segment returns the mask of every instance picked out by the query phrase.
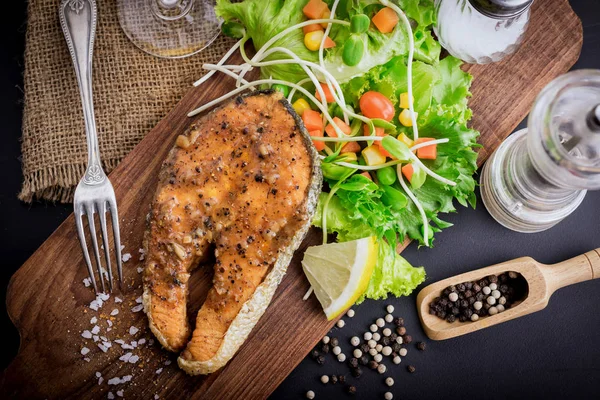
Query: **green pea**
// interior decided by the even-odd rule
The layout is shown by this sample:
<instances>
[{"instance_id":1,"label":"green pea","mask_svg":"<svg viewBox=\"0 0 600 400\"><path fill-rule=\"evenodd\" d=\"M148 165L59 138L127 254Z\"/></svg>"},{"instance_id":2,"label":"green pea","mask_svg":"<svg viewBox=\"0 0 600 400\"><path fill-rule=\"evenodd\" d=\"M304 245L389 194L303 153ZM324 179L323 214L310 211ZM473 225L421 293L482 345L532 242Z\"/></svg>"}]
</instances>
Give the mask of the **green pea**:
<instances>
[{"instance_id":1,"label":"green pea","mask_svg":"<svg viewBox=\"0 0 600 400\"><path fill-rule=\"evenodd\" d=\"M229 22L224 22L221 27L223 34L230 37L239 39L243 37L244 36L246 31L245 30L244 26L239 23L235 22L227 21Z\"/></svg>"},{"instance_id":2,"label":"green pea","mask_svg":"<svg viewBox=\"0 0 600 400\"><path fill-rule=\"evenodd\" d=\"M407 206L408 200L405 194L392 186L388 186L382 185L383 193L381 197L382 202L386 205L397 211L401 210Z\"/></svg>"},{"instance_id":3,"label":"green pea","mask_svg":"<svg viewBox=\"0 0 600 400\"><path fill-rule=\"evenodd\" d=\"M396 180L396 172L394 168L390 166L389 166L377 170L377 177L379 181L382 185L392 185Z\"/></svg>"},{"instance_id":4,"label":"green pea","mask_svg":"<svg viewBox=\"0 0 600 400\"><path fill-rule=\"evenodd\" d=\"M286 98L289 94L289 87L285 85L279 84L273 84L271 88L276 91L277 91L281 92Z\"/></svg>"},{"instance_id":5,"label":"green pea","mask_svg":"<svg viewBox=\"0 0 600 400\"><path fill-rule=\"evenodd\" d=\"M352 35L345 43L343 48L342 59L345 64L349 66L356 66L361 60L364 54L364 43L362 39L356 35Z\"/></svg>"},{"instance_id":6,"label":"green pea","mask_svg":"<svg viewBox=\"0 0 600 400\"><path fill-rule=\"evenodd\" d=\"M368 16L364 14L358 14L351 17L350 22L350 29L352 33L356 33L358 34L366 32L369 28L370 24L370 20Z\"/></svg>"}]
</instances>

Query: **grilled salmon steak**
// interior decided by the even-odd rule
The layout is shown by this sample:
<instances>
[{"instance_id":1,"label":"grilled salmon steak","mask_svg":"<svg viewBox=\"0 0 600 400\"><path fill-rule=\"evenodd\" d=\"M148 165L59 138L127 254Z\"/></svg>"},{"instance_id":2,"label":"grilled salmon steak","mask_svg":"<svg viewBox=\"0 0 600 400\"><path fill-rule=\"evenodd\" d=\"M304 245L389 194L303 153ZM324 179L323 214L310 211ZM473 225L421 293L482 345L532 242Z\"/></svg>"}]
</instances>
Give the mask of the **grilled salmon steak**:
<instances>
[{"instance_id":1,"label":"grilled salmon steak","mask_svg":"<svg viewBox=\"0 0 600 400\"><path fill-rule=\"evenodd\" d=\"M279 92L260 91L239 97L197 120L185 135L179 136L162 167L144 241L146 252L143 299L151 330L165 348L171 351L183 351L179 358L179 366L191 374L208 374L224 366L235 353L264 312L285 272L293 254L303 239L311 223L322 181L318 157L301 120ZM186 307L189 277L192 271L214 249L215 258L213 283L196 319L196 325L191 336Z\"/></svg>"}]
</instances>

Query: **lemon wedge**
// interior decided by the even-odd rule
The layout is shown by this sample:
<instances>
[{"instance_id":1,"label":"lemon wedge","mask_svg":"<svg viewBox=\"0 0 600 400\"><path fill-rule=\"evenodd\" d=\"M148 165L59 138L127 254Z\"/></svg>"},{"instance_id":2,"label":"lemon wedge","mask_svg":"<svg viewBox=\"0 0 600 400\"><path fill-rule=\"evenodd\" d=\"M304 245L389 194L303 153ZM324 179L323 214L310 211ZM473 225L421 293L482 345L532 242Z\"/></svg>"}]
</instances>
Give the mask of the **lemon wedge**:
<instances>
[{"instance_id":1,"label":"lemon wedge","mask_svg":"<svg viewBox=\"0 0 600 400\"><path fill-rule=\"evenodd\" d=\"M307 248L302 261L302 267L328 319L333 319L355 303L367 287L377 260L379 244L376 237L368 237L348 242L326 244Z\"/></svg>"}]
</instances>

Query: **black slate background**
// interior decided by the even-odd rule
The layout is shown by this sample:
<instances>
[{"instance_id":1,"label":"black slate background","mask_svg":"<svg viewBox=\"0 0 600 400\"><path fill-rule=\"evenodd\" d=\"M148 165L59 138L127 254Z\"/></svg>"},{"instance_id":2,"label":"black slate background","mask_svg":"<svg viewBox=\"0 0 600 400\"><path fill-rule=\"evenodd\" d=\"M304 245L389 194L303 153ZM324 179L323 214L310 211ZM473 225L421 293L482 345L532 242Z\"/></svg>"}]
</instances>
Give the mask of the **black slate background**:
<instances>
[{"instance_id":1,"label":"black slate background","mask_svg":"<svg viewBox=\"0 0 600 400\"><path fill-rule=\"evenodd\" d=\"M351 378L347 365L339 363L330 354L324 367L306 358L272 395L271 399L303 398L307 390L315 391L317 399L347 398L343 385L323 385L319 379L322 374L345 374L349 383L357 387L356 398L371 399L383 398L384 391L391 391L396 399L600 399L600 282L592 281L562 289L553 296L547 308L541 312L462 337L439 342L428 340L421 329L416 313L415 296L378 302L368 301L355 308L356 317L347 319L344 329L334 328L331 335L339 338L345 353L350 354L349 337L363 333L376 318L385 315L385 305L394 304L395 314L404 317L407 328L414 341L399 367L388 362L388 372L383 376L365 368L361 379ZM434 249L419 249L413 244L402 254L413 264L427 266L428 278L425 284L477 268L526 255L546 263L558 262L600 246L600 192L591 192L574 214L554 228L542 233L529 235L512 232L496 224L479 201L476 210L464 209L445 218L456 225L437 235ZM20 203L16 198L22 178L20 167L20 134L23 102L22 81L26 2L9 2L0 17L0 132L2 139L0 154L0 296L4 299L9 278L71 212L70 206L41 203L30 205ZM581 58L573 69L600 68L600 1L571 0L571 5L584 23L584 43ZM0 323L4 340L0 367L5 368L17 352L20 339L3 306ZM389 390L382 381L391 375L397 383ZM428 345L425 352L418 351L414 344L422 339ZM273 351L286 351L273 337ZM414 375L405 370L408 364L416 366ZM290 326L290 334L294 334L294 327Z\"/></svg>"}]
</instances>

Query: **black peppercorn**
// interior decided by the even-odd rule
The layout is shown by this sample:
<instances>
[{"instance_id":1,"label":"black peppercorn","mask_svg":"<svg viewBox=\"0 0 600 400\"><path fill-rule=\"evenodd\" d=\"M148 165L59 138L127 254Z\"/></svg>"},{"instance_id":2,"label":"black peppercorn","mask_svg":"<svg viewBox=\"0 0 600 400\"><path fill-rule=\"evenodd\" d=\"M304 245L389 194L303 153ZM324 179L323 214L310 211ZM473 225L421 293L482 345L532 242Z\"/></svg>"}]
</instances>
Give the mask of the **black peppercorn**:
<instances>
[{"instance_id":1,"label":"black peppercorn","mask_svg":"<svg viewBox=\"0 0 600 400\"><path fill-rule=\"evenodd\" d=\"M476 297L477 301L482 301L485 297L485 295L481 291L477 293Z\"/></svg>"},{"instance_id":2,"label":"black peppercorn","mask_svg":"<svg viewBox=\"0 0 600 400\"><path fill-rule=\"evenodd\" d=\"M345 375L340 375L339 374L338 379L340 383L345 383L346 381Z\"/></svg>"},{"instance_id":3,"label":"black peppercorn","mask_svg":"<svg viewBox=\"0 0 600 400\"><path fill-rule=\"evenodd\" d=\"M390 336L390 340L393 342L395 342L398 336L396 333L392 333Z\"/></svg>"},{"instance_id":4,"label":"black peppercorn","mask_svg":"<svg viewBox=\"0 0 600 400\"><path fill-rule=\"evenodd\" d=\"M319 356L320 355L319 351L315 350L312 350L311 353L311 357L316 360Z\"/></svg>"},{"instance_id":5,"label":"black peppercorn","mask_svg":"<svg viewBox=\"0 0 600 400\"><path fill-rule=\"evenodd\" d=\"M458 307L453 307L452 310L452 314L456 316L457 315L459 315L460 311Z\"/></svg>"},{"instance_id":6,"label":"black peppercorn","mask_svg":"<svg viewBox=\"0 0 600 400\"><path fill-rule=\"evenodd\" d=\"M465 294L465 298L467 298L467 299L472 297L473 296L473 292L470 290L466 290L464 294Z\"/></svg>"},{"instance_id":7,"label":"black peppercorn","mask_svg":"<svg viewBox=\"0 0 600 400\"><path fill-rule=\"evenodd\" d=\"M473 310L468 308L464 310L463 311L463 315L468 318L470 318L472 316L473 312Z\"/></svg>"},{"instance_id":8,"label":"black peppercorn","mask_svg":"<svg viewBox=\"0 0 600 400\"><path fill-rule=\"evenodd\" d=\"M390 338L388 337L383 337L381 340L382 345L385 346L389 346L390 342ZM368 345L367 346L368 348ZM368 350L367 351L368 353Z\"/></svg>"},{"instance_id":9,"label":"black peppercorn","mask_svg":"<svg viewBox=\"0 0 600 400\"><path fill-rule=\"evenodd\" d=\"M350 395L354 395L356 392L356 387L351 385L352 386L349 386L347 390Z\"/></svg>"},{"instance_id":10,"label":"black peppercorn","mask_svg":"<svg viewBox=\"0 0 600 400\"><path fill-rule=\"evenodd\" d=\"M509 288L507 284L501 284L499 288L499 290L502 294L506 294L507 293Z\"/></svg>"},{"instance_id":11,"label":"black peppercorn","mask_svg":"<svg viewBox=\"0 0 600 400\"><path fill-rule=\"evenodd\" d=\"M394 319L394 324L399 327L403 326L404 325L404 321L403 318L398 317Z\"/></svg>"},{"instance_id":12,"label":"black peppercorn","mask_svg":"<svg viewBox=\"0 0 600 400\"><path fill-rule=\"evenodd\" d=\"M459 321L462 322L466 322L467 320L467 318L463 315L461 314L459 317Z\"/></svg>"},{"instance_id":13,"label":"black peppercorn","mask_svg":"<svg viewBox=\"0 0 600 400\"><path fill-rule=\"evenodd\" d=\"M325 357L323 355L319 355L316 359L316 361L319 365L323 365L325 362Z\"/></svg>"},{"instance_id":14,"label":"black peppercorn","mask_svg":"<svg viewBox=\"0 0 600 400\"><path fill-rule=\"evenodd\" d=\"M447 288L443 290L442 295L445 297L447 297L451 292L450 288Z\"/></svg>"},{"instance_id":15,"label":"black peppercorn","mask_svg":"<svg viewBox=\"0 0 600 400\"><path fill-rule=\"evenodd\" d=\"M406 333L406 328L402 326L397 328L396 329L396 333L401 336L405 335Z\"/></svg>"},{"instance_id":16,"label":"black peppercorn","mask_svg":"<svg viewBox=\"0 0 600 400\"><path fill-rule=\"evenodd\" d=\"M451 314L447 316L446 319L447 322L451 323L455 322L456 318L455 315Z\"/></svg>"},{"instance_id":17,"label":"black peppercorn","mask_svg":"<svg viewBox=\"0 0 600 400\"><path fill-rule=\"evenodd\" d=\"M416 346L418 350L423 351L425 351L426 347L426 344L423 342L418 342Z\"/></svg>"},{"instance_id":18,"label":"black peppercorn","mask_svg":"<svg viewBox=\"0 0 600 400\"><path fill-rule=\"evenodd\" d=\"M464 284L460 283L461 284L456 285L456 288L458 292L464 292L465 290L466 289Z\"/></svg>"},{"instance_id":19,"label":"black peppercorn","mask_svg":"<svg viewBox=\"0 0 600 400\"><path fill-rule=\"evenodd\" d=\"M408 335L404 335L403 338L403 342L406 344L410 344L412 341L412 336Z\"/></svg>"},{"instance_id":20,"label":"black peppercorn","mask_svg":"<svg viewBox=\"0 0 600 400\"><path fill-rule=\"evenodd\" d=\"M358 367L358 359L356 358L351 358L349 362L349 366L352 368L354 368Z\"/></svg>"},{"instance_id":21,"label":"black peppercorn","mask_svg":"<svg viewBox=\"0 0 600 400\"><path fill-rule=\"evenodd\" d=\"M399 352L402 347L399 343L394 343L392 346L393 353L394 352Z\"/></svg>"},{"instance_id":22,"label":"black peppercorn","mask_svg":"<svg viewBox=\"0 0 600 400\"><path fill-rule=\"evenodd\" d=\"M467 300L461 300L460 303L460 307L463 308L463 309L468 308L469 304Z\"/></svg>"},{"instance_id":23,"label":"black peppercorn","mask_svg":"<svg viewBox=\"0 0 600 400\"><path fill-rule=\"evenodd\" d=\"M362 375L362 371L360 367L355 367L357 368L353 368L351 371L352 376L356 378L360 377Z\"/></svg>"},{"instance_id":24,"label":"black peppercorn","mask_svg":"<svg viewBox=\"0 0 600 400\"><path fill-rule=\"evenodd\" d=\"M324 354L328 354L330 349L330 348L329 344L322 344L321 346L321 350Z\"/></svg>"},{"instance_id":25,"label":"black peppercorn","mask_svg":"<svg viewBox=\"0 0 600 400\"><path fill-rule=\"evenodd\" d=\"M469 305L473 305L476 301L476 298L475 297L471 297L468 299Z\"/></svg>"},{"instance_id":26,"label":"black peppercorn","mask_svg":"<svg viewBox=\"0 0 600 400\"><path fill-rule=\"evenodd\" d=\"M364 355L360 357L359 362L360 364L364 366L368 365L369 361L367 356L365 355Z\"/></svg>"},{"instance_id":27,"label":"black peppercorn","mask_svg":"<svg viewBox=\"0 0 600 400\"><path fill-rule=\"evenodd\" d=\"M338 380L338 377L336 375L332 375L330 379L330 382L333 384L337 384Z\"/></svg>"},{"instance_id":28,"label":"black peppercorn","mask_svg":"<svg viewBox=\"0 0 600 400\"><path fill-rule=\"evenodd\" d=\"M414 366L410 365L408 366L407 367L408 372L413 373L417 370L416 369Z\"/></svg>"},{"instance_id":29,"label":"black peppercorn","mask_svg":"<svg viewBox=\"0 0 600 400\"><path fill-rule=\"evenodd\" d=\"M444 319L446 316L446 312L442 311L437 312L436 314L439 318Z\"/></svg>"},{"instance_id":30,"label":"black peppercorn","mask_svg":"<svg viewBox=\"0 0 600 400\"><path fill-rule=\"evenodd\" d=\"M471 282L468 282L464 283L465 287L467 290L471 290L473 286L473 283Z\"/></svg>"},{"instance_id":31,"label":"black peppercorn","mask_svg":"<svg viewBox=\"0 0 600 400\"><path fill-rule=\"evenodd\" d=\"M369 344L363 343L360 347L361 352L364 354L368 353L370 349L368 345Z\"/></svg>"},{"instance_id":32,"label":"black peppercorn","mask_svg":"<svg viewBox=\"0 0 600 400\"><path fill-rule=\"evenodd\" d=\"M486 279L483 279L478 282L479 286L483 288L483 287L488 286L488 283Z\"/></svg>"},{"instance_id":33,"label":"black peppercorn","mask_svg":"<svg viewBox=\"0 0 600 400\"><path fill-rule=\"evenodd\" d=\"M488 281L491 283L497 283L498 281L498 277L495 275L491 275L487 277Z\"/></svg>"},{"instance_id":34,"label":"black peppercorn","mask_svg":"<svg viewBox=\"0 0 600 400\"><path fill-rule=\"evenodd\" d=\"M475 293L479 293L481 290L482 289L480 285L476 284L474 284L472 288L472 289Z\"/></svg>"},{"instance_id":35,"label":"black peppercorn","mask_svg":"<svg viewBox=\"0 0 600 400\"><path fill-rule=\"evenodd\" d=\"M334 347L338 346L339 345L339 341L338 338L331 338L330 341L331 346Z\"/></svg>"},{"instance_id":36,"label":"black peppercorn","mask_svg":"<svg viewBox=\"0 0 600 400\"><path fill-rule=\"evenodd\" d=\"M436 309L435 308L435 307L430 306L429 309L429 313L432 315L436 315L437 313Z\"/></svg>"},{"instance_id":37,"label":"black peppercorn","mask_svg":"<svg viewBox=\"0 0 600 400\"><path fill-rule=\"evenodd\" d=\"M368 363L369 368L375 370L380 365L375 361L373 360Z\"/></svg>"},{"instance_id":38,"label":"black peppercorn","mask_svg":"<svg viewBox=\"0 0 600 400\"><path fill-rule=\"evenodd\" d=\"M449 301L447 301L449 300L445 298L440 300L439 305L443 307L446 307Z\"/></svg>"}]
</instances>

